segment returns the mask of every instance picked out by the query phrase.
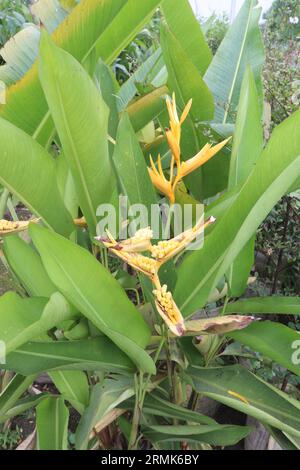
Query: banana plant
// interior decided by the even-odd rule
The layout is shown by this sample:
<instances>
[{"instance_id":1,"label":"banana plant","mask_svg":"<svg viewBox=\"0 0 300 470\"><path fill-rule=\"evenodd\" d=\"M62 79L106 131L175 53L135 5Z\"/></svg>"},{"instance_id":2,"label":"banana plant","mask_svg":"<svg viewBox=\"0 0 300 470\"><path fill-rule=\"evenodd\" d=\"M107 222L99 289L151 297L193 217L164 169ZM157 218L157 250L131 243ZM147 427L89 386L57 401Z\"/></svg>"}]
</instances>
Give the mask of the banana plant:
<instances>
[{"instance_id":1,"label":"banana plant","mask_svg":"<svg viewBox=\"0 0 300 470\"><path fill-rule=\"evenodd\" d=\"M200 449L234 445L251 433L252 427L220 423L201 412L200 397L205 396L259 420L284 448L297 448L300 436L300 402L253 373L233 350L237 342L284 368L289 373L300 376L299 333L282 323L268 320L268 315L300 315L300 297L243 297L251 279L256 231L278 200L292 188L300 175L300 111L296 112L275 129L268 143L263 143L261 73L263 62L263 50L258 22L260 13L256 0L246 0L213 59L188 0L82 0L78 2L60 1L61 18L43 16L45 27L38 31L39 42L32 59L6 89L6 104L0 105L0 181L4 188L3 207L11 194L29 210L29 220L0 220L4 262L18 283L18 292L7 292L0 297L0 340L6 354L1 358L0 423L5 423L29 409L36 409L36 448L43 450L114 448L116 431L123 434L124 447L136 451L146 439L151 449ZM160 46L122 86L116 82L112 65L119 54L147 24L159 7L161 14ZM159 226L167 228L166 235L141 218L139 224L127 237L118 236L103 226L106 211L114 209L117 235L133 222L128 215L124 216L118 198L125 198L131 210L141 205L149 214L154 206ZM173 207L196 209L190 225L176 234ZM33 395L30 390L41 373L48 373L57 391ZM68 423L72 407L80 414L74 442L69 440ZM204 233L203 246L190 251L191 243ZM231 346L236 364L224 359ZM43 15L43 0L39 0L35 11ZM204 208L204 218L197 219L197 207Z\"/></svg>"}]
</instances>

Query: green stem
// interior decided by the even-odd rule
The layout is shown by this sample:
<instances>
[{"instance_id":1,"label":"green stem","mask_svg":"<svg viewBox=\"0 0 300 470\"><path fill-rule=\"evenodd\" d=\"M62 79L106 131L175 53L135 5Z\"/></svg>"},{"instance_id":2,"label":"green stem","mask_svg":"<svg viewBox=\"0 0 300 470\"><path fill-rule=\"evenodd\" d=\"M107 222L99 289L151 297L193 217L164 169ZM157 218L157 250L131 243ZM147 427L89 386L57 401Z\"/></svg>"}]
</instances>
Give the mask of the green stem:
<instances>
[{"instance_id":1,"label":"green stem","mask_svg":"<svg viewBox=\"0 0 300 470\"><path fill-rule=\"evenodd\" d=\"M136 450L140 438L138 435L139 426L142 413L143 406L146 394L151 377L150 372L146 377L143 383L143 374L140 372L139 377L135 374L135 391L136 397L131 430L129 443L128 450ZM156 364L165 340L163 337L156 351L154 359L155 364Z\"/></svg>"},{"instance_id":2,"label":"green stem","mask_svg":"<svg viewBox=\"0 0 300 470\"><path fill-rule=\"evenodd\" d=\"M9 191L5 188L4 189L1 196L0 201L0 219L3 219L7 206L7 203L9 195Z\"/></svg>"},{"instance_id":3,"label":"green stem","mask_svg":"<svg viewBox=\"0 0 300 470\"><path fill-rule=\"evenodd\" d=\"M11 198L8 198L7 202L7 206L10 213L13 219L13 221L17 221L19 220L16 212L12 202Z\"/></svg>"},{"instance_id":4,"label":"green stem","mask_svg":"<svg viewBox=\"0 0 300 470\"><path fill-rule=\"evenodd\" d=\"M139 374L135 374L134 381L135 379L135 404L133 416L131 429L130 438L128 446L128 450L136 450L138 438L138 431L141 415L142 406L141 399L141 389L142 389L141 385L143 378L143 374L141 373Z\"/></svg>"}]
</instances>

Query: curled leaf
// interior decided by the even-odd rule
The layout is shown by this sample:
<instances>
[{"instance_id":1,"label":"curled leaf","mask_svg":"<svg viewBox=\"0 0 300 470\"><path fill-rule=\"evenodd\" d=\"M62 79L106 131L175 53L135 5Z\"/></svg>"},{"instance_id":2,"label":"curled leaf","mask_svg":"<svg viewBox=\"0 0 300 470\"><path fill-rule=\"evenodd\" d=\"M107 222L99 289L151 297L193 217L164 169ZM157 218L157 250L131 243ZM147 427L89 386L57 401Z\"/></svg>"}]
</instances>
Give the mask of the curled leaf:
<instances>
[{"instance_id":1,"label":"curled leaf","mask_svg":"<svg viewBox=\"0 0 300 470\"><path fill-rule=\"evenodd\" d=\"M235 330L239 330L247 327L255 318L251 316L232 315L223 316L210 318L187 321L185 324L186 330L186 335L192 336L197 335L201 333L216 334L224 334Z\"/></svg>"}]
</instances>

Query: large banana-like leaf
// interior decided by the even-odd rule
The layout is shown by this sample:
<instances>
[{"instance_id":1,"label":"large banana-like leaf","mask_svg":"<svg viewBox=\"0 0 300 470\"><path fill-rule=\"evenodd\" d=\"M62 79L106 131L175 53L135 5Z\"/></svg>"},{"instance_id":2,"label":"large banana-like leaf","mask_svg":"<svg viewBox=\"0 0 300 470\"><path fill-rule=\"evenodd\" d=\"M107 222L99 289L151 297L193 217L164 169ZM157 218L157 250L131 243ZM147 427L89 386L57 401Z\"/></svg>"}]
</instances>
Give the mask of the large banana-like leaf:
<instances>
[{"instance_id":1,"label":"large banana-like leaf","mask_svg":"<svg viewBox=\"0 0 300 470\"><path fill-rule=\"evenodd\" d=\"M102 33L122 7L126 4L126 0L82 0L66 19L61 23L52 36L55 43L70 53L78 60L83 63L85 62L93 50L97 41ZM7 88L6 93L6 104L0 106L0 116L6 119L25 131L29 134L35 136L41 143L46 144L52 134L53 127L45 98L38 77L38 65L36 61L35 63L22 79L15 84Z\"/></svg>"},{"instance_id":2,"label":"large banana-like leaf","mask_svg":"<svg viewBox=\"0 0 300 470\"><path fill-rule=\"evenodd\" d=\"M228 336L247 346L269 358L296 374L300 376L300 336L298 332L279 323L268 321L256 322L243 331L239 331L228 333Z\"/></svg>"},{"instance_id":3,"label":"large banana-like leaf","mask_svg":"<svg viewBox=\"0 0 300 470\"><path fill-rule=\"evenodd\" d=\"M135 368L133 364L129 359L115 344L105 337L76 341L38 342L29 342L7 355L6 363L2 365L3 369L16 371L24 376L41 373L47 371L52 373L56 371L91 371L118 372L124 374L132 373Z\"/></svg>"},{"instance_id":4,"label":"large banana-like leaf","mask_svg":"<svg viewBox=\"0 0 300 470\"><path fill-rule=\"evenodd\" d=\"M253 74L250 67L247 68L244 79L242 83L241 91L236 122L232 152L230 164L228 190L232 189L245 181L251 172L263 149L263 140L262 117L261 108ZM249 273L254 262L254 253L255 235L245 246L229 269L227 275L230 292L231 297L240 297L246 289Z\"/></svg>"},{"instance_id":5,"label":"large banana-like leaf","mask_svg":"<svg viewBox=\"0 0 300 470\"><path fill-rule=\"evenodd\" d=\"M71 403L71 404L81 415L88 404L89 400L89 386L86 374L82 371L68 370L70 371L62 371L48 372L48 373L54 384L64 399Z\"/></svg>"},{"instance_id":6,"label":"large banana-like leaf","mask_svg":"<svg viewBox=\"0 0 300 470\"><path fill-rule=\"evenodd\" d=\"M156 203L156 197L154 189L150 179L145 160L129 119L125 113L120 120L117 136L117 143L114 154L114 160L120 182L122 194L127 196L129 205L138 204L143 204L147 209L149 215L151 210L151 205ZM146 227L150 221L145 221Z\"/></svg>"},{"instance_id":7,"label":"large banana-like leaf","mask_svg":"<svg viewBox=\"0 0 300 470\"><path fill-rule=\"evenodd\" d=\"M234 122L234 115L238 103L242 81L247 64L251 66L259 92L262 106L262 97L261 74L264 57L261 34L258 23L261 13L261 9L257 7L257 0L245 0L236 18L218 49L205 75L205 80L214 95L216 103L215 122Z\"/></svg>"},{"instance_id":8,"label":"large banana-like leaf","mask_svg":"<svg viewBox=\"0 0 300 470\"><path fill-rule=\"evenodd\" d=\"M179 405L177 405L161 397L158 392L156 395L152 390L151 393L146 394L143 406L143 412L151 416L160 416L164 418L173 418L186 421L190 423L195 423L209 425L213 425L217 424L214 419L201 413L197 410L198 411L193 411L189 409ZM123 405L125 409L133 410L135 405L135 401L134 397L133 397L125 401Z\"/></svg>"},{"instance_id":9,"label":"large banana-like leaf","mask_svg":"<svg viewBox=\"0 0 300 470\"><path fill-rule=\"evenodd\" d=\"M300 174L300 135L298 131L300 120L300 111L297 111L280 125L275 130L266 148L263 152L257 164L224 217L219 222L205 242L203 248L188 255L179 268L179 274L175 292L176 302L187 316L205 303L211 291L247 242L254 235L257 228L278 201Z\"/></svg>"},{"instance_id":10,"label":"large banana-like leaf","mask_svg":"<svg viewBox=\"0 0 300 470\"><path fill-rule=\"evenodd\" d=\"M52 281L63 294L70 301L98 328L114 342L121 349L143 370L153 373L155 367L151 358L144 350L150 339L150 330L119 284L101 264L86 250L56 234L36 225L32 224L30 228L30 234L40 254L45 268Z\"/></svg>"},{"instance_id":11,"label":"large banana-like leaf","mask_svg":"<svg viewBox=\"0 0 300 470\"><path fill-rule=\"evenodd\" d=\"M24 132L5 120L0 118L0 139L1 143L0 158L0 182L21 201L24 203L31 212L42 218L47 226L66 236L70 234L74 227L70 216L61 199L56 180L56 171L55 162L43 148L29 136Z\"/></svg>"},{"instance_id":12,"label":"large banana-like leaf","mask_svg":"<svg viewBox=\"0 0 300 470\"><path fill-rule=\"evenodd\" d=\"M144 25L149 22L153 14L162 0L149 0L141 2L137 2L136 0L128 0L118 15L117 14L103 33L95 45L95 49L97 57L101 57L107 64L111 64L136 35L136 34L140 32Z\"/></svg>"},{"instance_id":13,"label":"large banana-like leaf","mask_svg":"<svg viewBox=\"0 0 300 470\"><path fill-rule=\"evenodd\" d=\"M23 398L19 399L8 409L6 413L2 415L1 413L0 417L0 423L2 423L14 417L24 413L28 410L38 405L41 401L45 399L48 395L47 393L39 393L41 394L30 396L30 395ZM25 379L25 377L22 378Z\"/></svg>"},{"instance_id":14,"label":"large banana-like leaf","mask_svg":"<svg viewBox=\"0 0 300 470\"><path fill-rule=\"evenodd\" d=\"M143 432L148 439L153 443L160 442L195 442L206 443L215 446L226 446L233 445L245 438L251 431L251 427L246 426L226 425L217 425L162 425L146 426L143 428Z\"/></svg>"},{"instance_id":15,"label":"large banana-like leaf","mask_svg":"<svg viewBox=\"0 0 300 470\"><path fill-rule=\"evenodd\" d=\"M5 64L0 66L0 78L7 86L19 80L30 68L34 62L38 54L38 45L40 34L38 28L34 25L30 25L20 31L7 42L0 51L0 54L5 62Z\"/></svg>"},{"instance_id":16,"label":"large banana-like leaf","mask_svg":"<svg viewBox=\"0 0 300 470\"><path fill-rule=\"evenodd\" d=\"M261 109L259 105L259 99L253 73L249 65L246 70L242 84L241 89L236 121L230 166L228 188L229 190L238 184L245 181L251 172L263 149L263 139L262 118Z\"/></svg>"},{"instance_id":17,"label":"large banana-like leaf","mask_svg":"<svg viewBox=\"0 0 300 470\"><path fill-rule=\"evenodd\" d=\"M23 375L16 374L0 394L0 422L3 422L5 418L7 413L15 404L18 400L26 391L28 387L32 384L36 377L35 375L31 375L27 377L21 376Z\"/></svg>"},{"instance_id":18,"label":"large banana-like leaf","mask_svg":"<svg viewBox=\"0 0 300 470\"><path fill-rule=\"evenodd\" d=\"M59 0L39 0L32 5L31 6L31 12L34 16L46 29L50 34L54 31L67 15L69 13L63 7L63 6Z\"/></svg>"},{"instance_id":19,"label":"large banana-like leaf","mask_svg":"<svg viewBox=\"0 0 300 470\"><path fill-rule=\"evenodd\" d=\"M5 237L4 248L5 256L11 268L31 296L39 296L50 297L57 289L50 279L41 261L41 258L35 250L18 236ZM69 400L72 404L79 412L83 412L85 402L83 401L84 392L87 388L87 384L85 375L76 370L72 371L73 367L70 366L71 361L67 362L69 368L65 371L53 371L51 377L54 382L61 393L68 391L68 396ZM42 345L39 349L40 357L35 351L32 355L27 351L22 354L19 350L6 357L5 369L16 371L21 367L23 375L28 375L28 368L38 370L41 372L50 369L51 360L56 360L51 353L47 355L45 351L41 351ZM36 328L39 324L33 324L27 328L27 336L28 340L34 338L28 334L32 334L32 328ZM53 345L55 351L55 346L62 343L55 342ZM61 364L61 356L60 359L56 358L59 364ZM50 343L46 343L46 350L49 345ZM79 355L78 356L82 357L82 349ZM61 319L53 326L57 326ZM44 326L42 331L46 331ZM30 270L27 269L30 265Z\"/></svg>"},{"instance_id":20,"label":"large banana-like leaf","mask_svg":"<svg viewBox=\"0 0 300 470\"><path fill-rule=\"evenodd\" d=\"M257 297L239 300L235 302L228 303L225 309L226 314L230 313L251 314L277 314L296 315L300 315L300 297L291 297L274 296L270 297Z\"/></svg>"},{"instance_id":21,"label":"large banana-like leaf","mask_svg":"<svg viewBox=\"0 0 300 470\"><path fill-rule=\"evenodd\" d=\"M47 299L39 297L25 298L21 298L15 293L11 291L3 295L0 300L0 340L5 343L6 351L6 355L26 342L43 334L63 321L74 317L68 305L62 296L58 293L53 294L47 303Z\"/></svg>"},{"instance_id":22,"label":"large banana-like leaf","mask_svg":"<svg viewBox=\"0 0 300 470\"><path fill-rule=\"evenodd\" d=\"M146 94L131 103L126 109L135 132L137 132L145 127L148 123L152 121L160 115L165 109L165 97L168 92L168 88L165 86L161 86Z\"/></svg>"},{"instance_id":23,"label":"large banana-like leaf","mask_svg":"<svg viewBox=\"0 0 300 470\"><path fill-rule=\"evenodd\" d=\"M198 392L202 394L251 416L262 422L295 436L300 437L300 406L298 402L279 390L257 377L246 369L239 365L231 366L210 368L192 367L188 368L187 373L192 380L194 389Z\"/></svg>"},{"instance_id":24,"label":"large banana-like leaf","mask_svg":"<svg viewBox=\"0 0 300 470\"><path fill-rule=\"evenodd\" d=\"M212 54L206 42L199 23L195 16L188 0L163 0L161 6L165 19L170 29L180 43L189 58L194 64L202 76L212 60Z\"/></svg>"},{"instance_id":25,"label":"large banana-like leaf","mask_svg":"<svg viewBox=\"0 0 300 470\"><path fill-rule=\"evenodd\" d=\"M92 55L94 60L100 57L109 63L115 59L122 50L149 20L153 12L161 0L151 0L137 4L135 0L82 0L61 23L52 35L54 42L72 55L84 65ZM10 121L31 135L44 145L48 145L53 133L53 125L48 108L38 77L38 65L36 61L31 68L20 81L6 89L6 104L0 107L0 116ZM23 109L27 110L25 116Z\"/></svg>"},{"instance_id":26,"label":"large banana-like leaf","mask_svg":"<svg viewBox=\"0 0 300 470\"><path fill-rule=\"evenodd\" d=\"M41 83L67 160L74 180L80 205L89 226L91 233L95 235L97 222L96 213L98 205L109 201L113 188L113 175L109 157L107 136L108 130L108 119L109 111L99 92L91 79L80 64L69 54L61 49L57 48L48 35L43 32L41 41L40 52L41 53L39 70Z\"/></svg>"},{"instance_id":27,"label":"large banana-like leaf","mask_svg":"<svg viewBox=\"0 0 300 470\"><path fill-rule=\"evenodd\" d=\"M0 66L0 79L7 85L14 83L23 77L33 64L38 55L40 35L40 29L35 25L29 24L18 32L6 43L0 51L0 54L5 61L5 64ZM34 15L36 22L42 24L50 34L52 33L67 15L67 11L63 9L58 0L39 0L31 6L31 13Z\"/></svg>"},{"instance_id":28,"label":"large banana-like leaf","mask_svg":"<svg viewBox=\"0 0 300 470\"><path fill-rule=\"evenodd\" d=\"M37 450L67 450L68 446L68 429L69 411L62 397L50 397L44 399L36 408L37 441Z\"/></svg>"},{"instance_id":29,"label":"large banana-like leaf","mask_svg":"<svg viewBox=\"0 0 300 470\"><path fill-rule=\"evenodd\" d=\"M102 97L109 109L109 113L108 130L109 136L116 140L117 129L119 122L119 116L117 102L118 104L117 95L120 87L113 73L111 68L107 65L100 59L97 64L94 76L94 79L99 87L101 92ZM112 155L114 146L112 142L110 142L110 155Z\"/></svg>"},{"instance_id":30,"label":"large banana-like leaf","mask_svg":"<svg viewBox=\"0 0 300 470\"><path fill-rule=\"evenodd\" d=\"M110 411L117 407L122 402L135 394L133 380L134 379L120 376L115 379L108 379L102 384L98 383L92 390L90 403L82 417L76 432L76 449L81 450L86 449L88 442L90 433L99 421Z\"/></svg>"},{"instance_id":31,"label":"large banana-like leaf","mask_svg":"<svg viewBox=\"0 0 300 470\"><path fill-rule=\"evenodd\" d=\"M27 243L17 235L6 237L4 241L4 251L5 257L11 269L21 282L29 295L43 297L50 297L57 289L50 279L45 269L42 264L41 259L37 252ZM30 265L30 271L28 268Z\"/></svg>"}]
</instances>

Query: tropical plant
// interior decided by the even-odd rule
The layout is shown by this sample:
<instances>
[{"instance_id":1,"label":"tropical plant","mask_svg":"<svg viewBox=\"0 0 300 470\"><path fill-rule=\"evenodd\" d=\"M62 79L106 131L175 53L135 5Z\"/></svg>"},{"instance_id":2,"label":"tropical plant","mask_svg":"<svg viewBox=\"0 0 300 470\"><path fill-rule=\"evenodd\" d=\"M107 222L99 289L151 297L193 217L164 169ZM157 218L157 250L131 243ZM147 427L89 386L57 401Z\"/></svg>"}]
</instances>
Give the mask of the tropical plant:
<instances>
[{"instance_id":1,"label":"tropical plant","mask_svg":"<svg viewBox=\"0 0 300 470\"><path fill-rule=\"evenodd\" d=\"M74 441L75 449L114 448L116 433L123 434L119 448L196 449L233 445L249 434L251 427L220 423L202 413L198 406L200 394L260 420L284 448L299 448L300 428L300 402L248 370L239 360L245 353L235 347L238 341L299 377L299 333L281 323L257 318L271 314L300 315L299 297L242 298L250 281L249 275L253 262L256 230L280 198L299 186L300 164L299 110L276 128L266 147L263 142L261 73L264 58L259 26L260 11L255 0L246 0L213 58L188 0L81 0L50 34L43 30L36 61L15 84L6 87L6 104L0 107L0 181L8 195L13 194L32 214L31 221L1 220L4 258L20 285L20 294L9 292L0 297L0 343L5 353L0 398L0 422L4 423L31 408L36 408L36 449L69 449L68 422L72 407L81 415ZM112 73L112 67L121 52L151 19L159 7L163 17L159 47L120 88ZM130 207L158 208L158 225L172 234L167 238L139 218L133 233L127 239L104 230L106 212L112 209L118 215L116 233L131 225L134 213L123 215L118 196L126 196ZM33 395L25 393L41 372L47 372L58 391ZM190 226L177 236L175 232L175 207L193 208ZM205 240L201 249L189 250L191 241L205 230ZM204 207L206 221L197 217L197 208Z\"/></svg>"}]
</instances>

